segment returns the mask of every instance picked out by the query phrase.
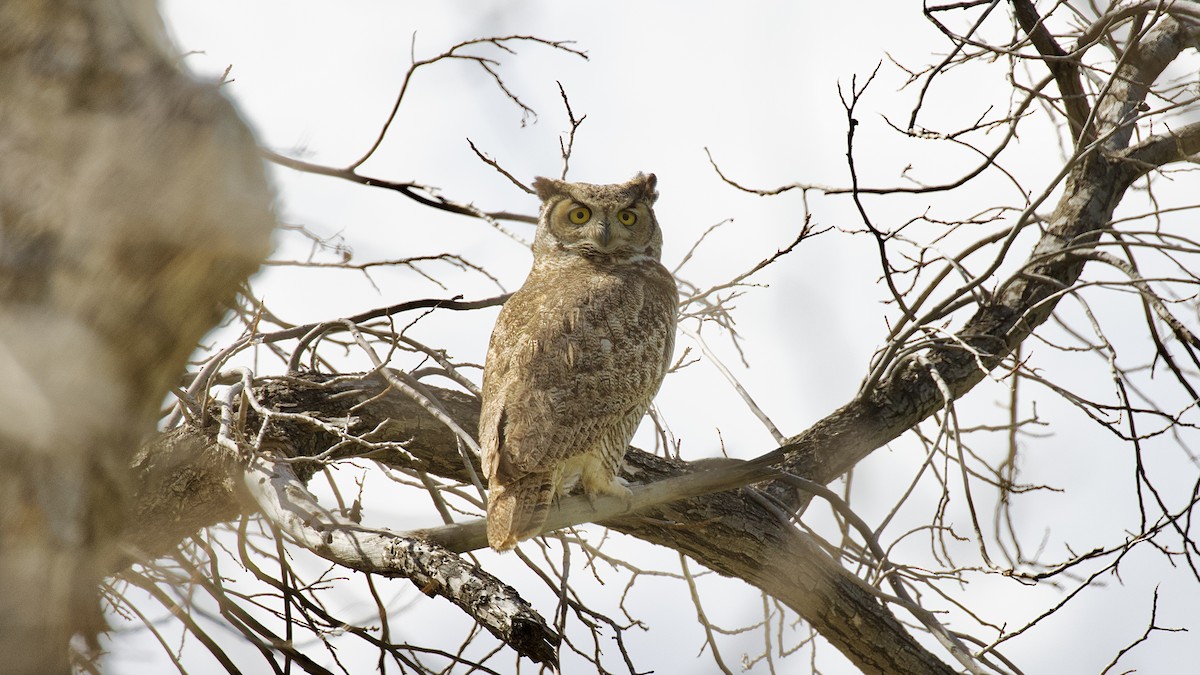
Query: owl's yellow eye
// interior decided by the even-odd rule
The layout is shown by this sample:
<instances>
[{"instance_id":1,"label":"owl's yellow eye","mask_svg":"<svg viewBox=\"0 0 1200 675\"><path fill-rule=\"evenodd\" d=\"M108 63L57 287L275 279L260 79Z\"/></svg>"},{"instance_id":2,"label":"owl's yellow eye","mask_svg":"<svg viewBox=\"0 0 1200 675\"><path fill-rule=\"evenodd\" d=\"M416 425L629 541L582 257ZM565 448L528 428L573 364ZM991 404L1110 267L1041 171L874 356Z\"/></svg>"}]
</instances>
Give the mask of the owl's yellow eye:
<instances>
[{"instance_id":1,"label":"owl's yellow eye","mask_svg":"<svg viewBox=\"0 0 1200 675\"><path fill-rule=\"evenodd\" d=\"M630 210L623 210L618 213L618 218L620 223L626 226L633 226L637 221L637 214Z\"/></svg>"},{"instance_id":2,"label":"owl's yellow eye","mask_svg":"<svg viewBox=\"0 0 1200 675\"><path fill-rule=\"evenodd\" d=\"M591 218L591 211L587 207L581 206L577 206L568 211L568 217L571 222L578 225L586 223Z\"/></svg>"}]
</instances>

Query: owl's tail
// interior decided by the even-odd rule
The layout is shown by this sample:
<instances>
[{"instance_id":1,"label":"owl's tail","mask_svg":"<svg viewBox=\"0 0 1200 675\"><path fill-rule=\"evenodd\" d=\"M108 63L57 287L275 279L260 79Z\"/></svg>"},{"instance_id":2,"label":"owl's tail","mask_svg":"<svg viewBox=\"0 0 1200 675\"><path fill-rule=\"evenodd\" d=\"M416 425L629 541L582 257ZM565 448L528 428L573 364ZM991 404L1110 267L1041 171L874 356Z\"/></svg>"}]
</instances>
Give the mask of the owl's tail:
<instances>
[{"instance_id":1,"label":"owl's tail","mask_svg":"<svg viewBox=\"0 0 1200 675\"><path fill-rule=\"evenodd\" d=\"M487 533L490 546L497 551L511 550L519 542L538 534L546 520L554 492L552 472L530 473L502 486L494 483L490 486L487 516Z\"/></svg>"}]
</instances>

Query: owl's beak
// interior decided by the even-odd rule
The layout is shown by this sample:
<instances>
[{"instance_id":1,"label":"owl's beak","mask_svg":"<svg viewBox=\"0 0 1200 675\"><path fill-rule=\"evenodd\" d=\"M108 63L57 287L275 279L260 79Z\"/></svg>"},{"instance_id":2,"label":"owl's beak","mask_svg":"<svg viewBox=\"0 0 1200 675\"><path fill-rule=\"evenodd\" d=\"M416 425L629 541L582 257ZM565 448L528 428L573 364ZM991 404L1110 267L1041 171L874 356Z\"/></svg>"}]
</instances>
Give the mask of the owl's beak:
<instances>
[{"instance_id":1,"label":"owl's beak","mask_svg":"<svg viewBox=\"0 0 1200 675\"><path fill-rule=\"evenodd\" d=\"M599 241L604 248L608 247L612 239L610 226L607 221L603 221L599 224L601 229L598 238Z\"/></svg>"}]
</instances>

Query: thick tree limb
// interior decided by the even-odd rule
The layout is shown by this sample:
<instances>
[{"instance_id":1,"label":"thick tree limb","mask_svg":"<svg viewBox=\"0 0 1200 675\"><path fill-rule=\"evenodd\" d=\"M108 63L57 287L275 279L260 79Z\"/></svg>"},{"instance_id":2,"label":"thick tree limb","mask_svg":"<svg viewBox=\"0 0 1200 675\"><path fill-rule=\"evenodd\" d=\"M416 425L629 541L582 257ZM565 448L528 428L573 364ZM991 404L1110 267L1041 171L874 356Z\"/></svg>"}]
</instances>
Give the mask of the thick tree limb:
<instances>
[{"instance_id":1,"label":"thick tree limb","mask_svg":"<svg viewBox=\"0 0 1200 675\"><path fill-rule=\"evenodd\" d=\"M263 515L299 545L330 561L347 568L383 576L408 578L426 595L443 597L456 605L499 639L533 661L557 666L556 649L559 637L516 591L488 573L434 543L375 530L369 530L319 506L288 464L275 463L261 456L253 460L245 475L245 483Z\"/></svg>"},{"instance_id":2,"label":"thick tree limb","mask_svg":"<svg viewBox=\"0 0 1200 675\"><path fill-rule=\"evenodd\" d=\"M731 491L683 500L603 522L606 526L682 551L723 574L742 578L781 599L812 623L867 673L937 673L951 670L921 646L859 581L747 492ZM351 433L377 429L373 437L404 440L405 452L372 452L372 458L386 464L417 469L457 481L470 480L456 448L455 436L415 402L389 387L380 375L359 379L316 377L310 379L284 378L266 382L258 393L263 404L275 409L308 411L328 420L354 419ZM697 489L716 489L744 480L743 470L761 471L762 467L736 463L691 477L695 467L630 449L624 478L658 496L657 482L670 479ZM287 424L276 430L298 456L311 456L322 452L339 440L315 425ZM458 392L427 387L449 413L468 429L477 425L478 403L474 398ZM140 549L159 550L192 531L146 533L138 527ZM149 493L171 484L162 472L173 463L163 460L152 466L146 464L141 476ZM149 458L183 446L176 437L164 436L142 453ZM215 448L215 430L190 430L184 433L204 440ZM225 470L238 477L244 470L234 458L228 458ZM192 477L197 485L223 484L226 479ZM586 508L586 498L563 500L581 510ZM195 503L196 511L217 512L212 505ZM208 489L197 495L199 502L218 494ZM152 494L141 493L139 504L152 501ZM456 548L473 547L450 540ZM189 502L184 495L175 495L183 504Z\"/></svg>"},{"instance_id":3,"label":"thick tree limb","mask_svg":"<svg viewBox=\"0 0 1200 675\"><path fill-rule=\"evenodd\" d=\"M706 463L702 468L685 473L666 473L659 480L629 485L632 494L626 499L609 496L590 497L583 495L573 495L560 498L553 507L542 530L548 532L592 522L611 522L632 514L642 514L655 507L679 500L732 490L779 477L780 472L768 462L745 462L727 459L712 467ZM432 542L458 553L487 548L486 519L480 518L455 524L411 531L405 534Z\"/></svg>"},{"instance_id":4,"label":"thick tree limb","mask_svg":"<svg viewBox=\"0 0 1200 675\"><path fill-rule=\"evenodd\" d=\"M1139 176L1171 163L1187 160L1200 154L1200 123L1192 123L1173 131L1153 136L1121 152L1118 156L1132 164L1131 169L1139 172Z\"/></svg>"}]
</instances>

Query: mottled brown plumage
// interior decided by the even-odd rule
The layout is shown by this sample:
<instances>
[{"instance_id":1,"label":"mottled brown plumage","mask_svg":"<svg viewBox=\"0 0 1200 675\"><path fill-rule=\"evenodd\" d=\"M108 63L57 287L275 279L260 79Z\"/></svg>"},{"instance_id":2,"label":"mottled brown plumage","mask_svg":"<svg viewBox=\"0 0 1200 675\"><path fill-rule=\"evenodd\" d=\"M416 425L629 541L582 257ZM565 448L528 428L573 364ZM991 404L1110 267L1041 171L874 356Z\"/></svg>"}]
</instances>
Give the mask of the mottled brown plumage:
<instances>
[{"instance_id":1,"label":"mottled brown plumage","mask_svg":"<svg viewBox=\"0 0 1200 675\"><path fill-rule=\"evenodd\" d=\"M505 303L492 334L485 367L480 432L483 467L489 483L488 536L492 548L506 550L541 531L553 498L579 482L586 494L629 495L629 490L616 479L627 445L660 385L671 359L676 322L677 292L672 276L660 263L662 235L651 207L657 197L655 176L639 174L633 180L617 185L594 185L539 178L533 184L543 203L533 250L535 263L524 285Z\"/></svg>"}]
</instances>

